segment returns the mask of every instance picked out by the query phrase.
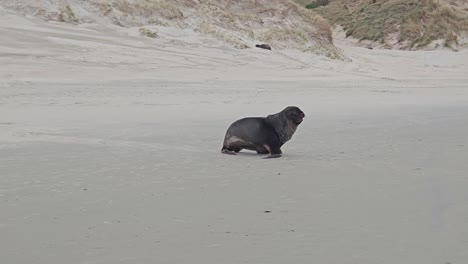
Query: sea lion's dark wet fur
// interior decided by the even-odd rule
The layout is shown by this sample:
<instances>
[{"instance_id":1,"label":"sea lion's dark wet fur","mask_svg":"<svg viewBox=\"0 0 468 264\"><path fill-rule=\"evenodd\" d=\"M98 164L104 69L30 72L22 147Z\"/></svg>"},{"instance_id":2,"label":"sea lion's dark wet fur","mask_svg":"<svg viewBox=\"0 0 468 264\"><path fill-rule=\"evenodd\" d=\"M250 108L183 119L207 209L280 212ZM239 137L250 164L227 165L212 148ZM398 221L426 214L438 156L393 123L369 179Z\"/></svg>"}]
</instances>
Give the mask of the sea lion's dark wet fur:
<instances>
[{"instance_id":1,"label":"sea lion's dark wet fur","mask_svg":"<svg viewBox=\"0 0 468 264\"><path fill-rule=\"evenodd\" d=\"M305 116L303 112L297 107L293 106L289 106L279 113L273 114L266 117L249 117L238 120L231 124L226 133L221 152L225 154L229 154L233 155L243 149L255 151L260 154L271 154L266 158L276 158L282 156L281 146L291 139L297 128Z\"/></svg>"}]
</instances>

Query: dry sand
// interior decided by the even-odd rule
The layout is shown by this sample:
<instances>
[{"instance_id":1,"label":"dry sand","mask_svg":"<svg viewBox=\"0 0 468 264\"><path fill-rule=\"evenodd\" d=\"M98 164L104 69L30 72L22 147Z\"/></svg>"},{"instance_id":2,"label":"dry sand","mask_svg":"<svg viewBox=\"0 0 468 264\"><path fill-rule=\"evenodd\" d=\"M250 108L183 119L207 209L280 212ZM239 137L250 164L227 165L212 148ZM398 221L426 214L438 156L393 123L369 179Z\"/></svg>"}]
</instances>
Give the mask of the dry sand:
<instances>
[{"instance_id":1,"label":"dry sand","mask_svg":"<svg viewBox=\"0 0 468 264\"><path fill-rule=\"evenodd\" d=\"M188 31L172 30L160 31L161 38L154 40L138 37L138 28L126 30L89 25L73 26L42 22L33 18L22 18L0 9L0 257L1 264L148 263L279 264L290 263L423 264L468 263L468 51L404 52L356 48L338 39L337 44L352 61L336 61L292 51L236 50ZM234 119L246 116L262 116L282 110L286 105L298 105L306 114L306 118L291 141L283 147L284 157L268 161L250 153L233 156L219 154L225 130Z\"/></svg>"}]
</instances>

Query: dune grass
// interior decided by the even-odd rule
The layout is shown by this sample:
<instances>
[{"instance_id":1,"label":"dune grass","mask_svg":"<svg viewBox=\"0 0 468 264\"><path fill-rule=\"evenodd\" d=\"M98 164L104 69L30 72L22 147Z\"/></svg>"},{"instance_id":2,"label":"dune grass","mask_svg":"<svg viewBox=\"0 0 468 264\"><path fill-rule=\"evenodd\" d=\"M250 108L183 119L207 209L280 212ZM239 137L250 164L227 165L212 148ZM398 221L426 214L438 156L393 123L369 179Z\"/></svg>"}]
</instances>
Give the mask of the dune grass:
<instances>
[{"instance_id":1,"label":"dune grass","mask_svg":"<svg viewBox=\"0 0 468 264\"><path fill-rule=\"evenodd\" d=\"M159 37L157 32L154 31L143 27L142 26L139 30L140 34L143 36L145 36L151 38L155 38Z\"/></svg>"},{"instance_id":2,"label":"dune grass","mask_svg":"<svg viewBox=\"0 0 468 264\"><path fill-rule=\"evenodd\" d=\"M175 19L184 17L183 13L176 3L172 3L171 1L143 0L108 0L102 1L96 0L92 0L92 3L97 6L104 15L106 15L114 9L118 10L124 14L129 15L149 18L156 17L162 17L168 19Z\"/></svg>"},{"instance_id":3,"label":"dune grass","mask_svg":"<svg viewBox=\"0 0 468 264\"><path fill-rule=\"evenodd\" d=\"M343 26L347 36L351 36L360 40L368 40L384 44L388 42L394 42L393 36L396 36L396 43L405 44L404 48L410 49L426 47L434 41L438 40L442 40L445 47L454 48L459 45L459 39L462 32L468 30L468 14L459 8L456 8L443 1L433 0L405 0L371 1L361 1L353 0L349 1L341 0L334 0L329 5L319 7L314 10L326 18L333 24Z\"/></svg>"},{"instance_id":4,"label":"dune grass","mask_svg":"<svg viewBox=\"0 0 468 264\"><path fill-rule=\"evenodd\" d=\"M223 28L211 24L205 23L203 23L194 29L197 32L205 34L229 44L239 49L245 49L250 47L245 43L241 39L234 36L227 30Z\"/></svg>"},{"instance_id":5,"label":"dune grass","mask_svg":"<svg viewBox=\"0 0 468 264\"><path fill-rule=\"evenodd\" d=\"M277 45L281 44L286 45L290 41L302 44L306 44L309 41L307 37L307 31L301 28L273 28L264 32L259 38L262 41L268 43L272 43Z\"/></svg>"},{"instance_id":6,"label":"dune grass","mask_svg":"<svg viewBox=\"0 0 468 264\"><path fill-rule=\"evenodd\" d=\"M75 15L70 5L66 5L66 6L61 7L58 15L58 21L62 22L71 23L76 23L78 20Z\"/></svg>"}]
</instances>

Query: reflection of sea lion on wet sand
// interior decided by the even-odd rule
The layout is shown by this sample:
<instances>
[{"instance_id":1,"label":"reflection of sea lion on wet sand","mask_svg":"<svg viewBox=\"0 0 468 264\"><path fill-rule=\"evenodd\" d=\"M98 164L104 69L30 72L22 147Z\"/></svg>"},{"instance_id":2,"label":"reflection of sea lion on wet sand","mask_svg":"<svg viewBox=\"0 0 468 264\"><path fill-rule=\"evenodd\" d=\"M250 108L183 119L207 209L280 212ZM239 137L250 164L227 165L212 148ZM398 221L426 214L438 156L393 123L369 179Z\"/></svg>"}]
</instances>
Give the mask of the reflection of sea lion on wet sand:
<instances>
[{"instance_id":1,"label":"reflection of sea lion on wet sand","mask_svg":"<svg viewBox=\"0 0 468 264\"><path fill-rule=\"evenodd\" d=\"M271 154L266 158L274 158L281 157L282 153L280 147L289 140L290 140L298 125L302 122L305 115L298 107L293 106L289 106L279 113L273 114L266 117L249 117L238 120L231 124L226 133L221 152L225 154L229 154L233 155L243 149L255 151L260 154Z\"/></svg>"}]
</instances>

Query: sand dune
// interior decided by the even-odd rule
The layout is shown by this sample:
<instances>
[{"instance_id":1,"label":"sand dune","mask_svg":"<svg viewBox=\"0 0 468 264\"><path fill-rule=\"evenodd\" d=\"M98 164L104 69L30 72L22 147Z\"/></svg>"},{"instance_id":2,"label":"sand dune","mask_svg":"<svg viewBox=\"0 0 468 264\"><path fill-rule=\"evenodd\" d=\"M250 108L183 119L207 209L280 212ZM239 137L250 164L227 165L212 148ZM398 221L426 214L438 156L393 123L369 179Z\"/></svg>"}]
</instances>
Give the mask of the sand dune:
<instances>
[{"instance_id":1,"label":"sand dune","mask_svg":"<svg viewBox=\"0 0 468 264\"><path fill-rule=\"evenodd\" d=\"M338 34L335 42L349 60L333 60L291 49L267 51L258 49L240 50L189 29L166 28L157 39L141 38L137 27L125 28L100 24L72 25L23 16L0 8L0 258L2 263L269 263L435 263L466 263L468 259L467 209L468 111L468 51L455 52L449 50L408 52L352 47ZM246 116L263 116L280 110L288 105L298 105L307 115L291 141L283 147L284 156L273 161L247 152L234 156L219 154L225 130L234 119Z\"/></svg>"},{"instance_id":2,"label":"sand dune","mask_svg":"<svg viewBox=\"0 0 468 264\"><path fill-rule=\"evenodd\" d=\"M142 34L156 38L160 30L165 31L168 27L193 31L229 46L241 49L251 48L262 42L266 42L275 49L295 49L333 58L343 58L342 53L333 45L331 27L329 23L318 14L308 11L291 0L249 0L245 1L219 0L176 0L84 0L80 1L66 0L40 0L36 1L20 0L13 1L1 0L0 5L24 15L33 16L46 21L55 21L78 25L94 24L101 27L117 26L123 28L137 28Z\"/></svg>"}]
</instances>

